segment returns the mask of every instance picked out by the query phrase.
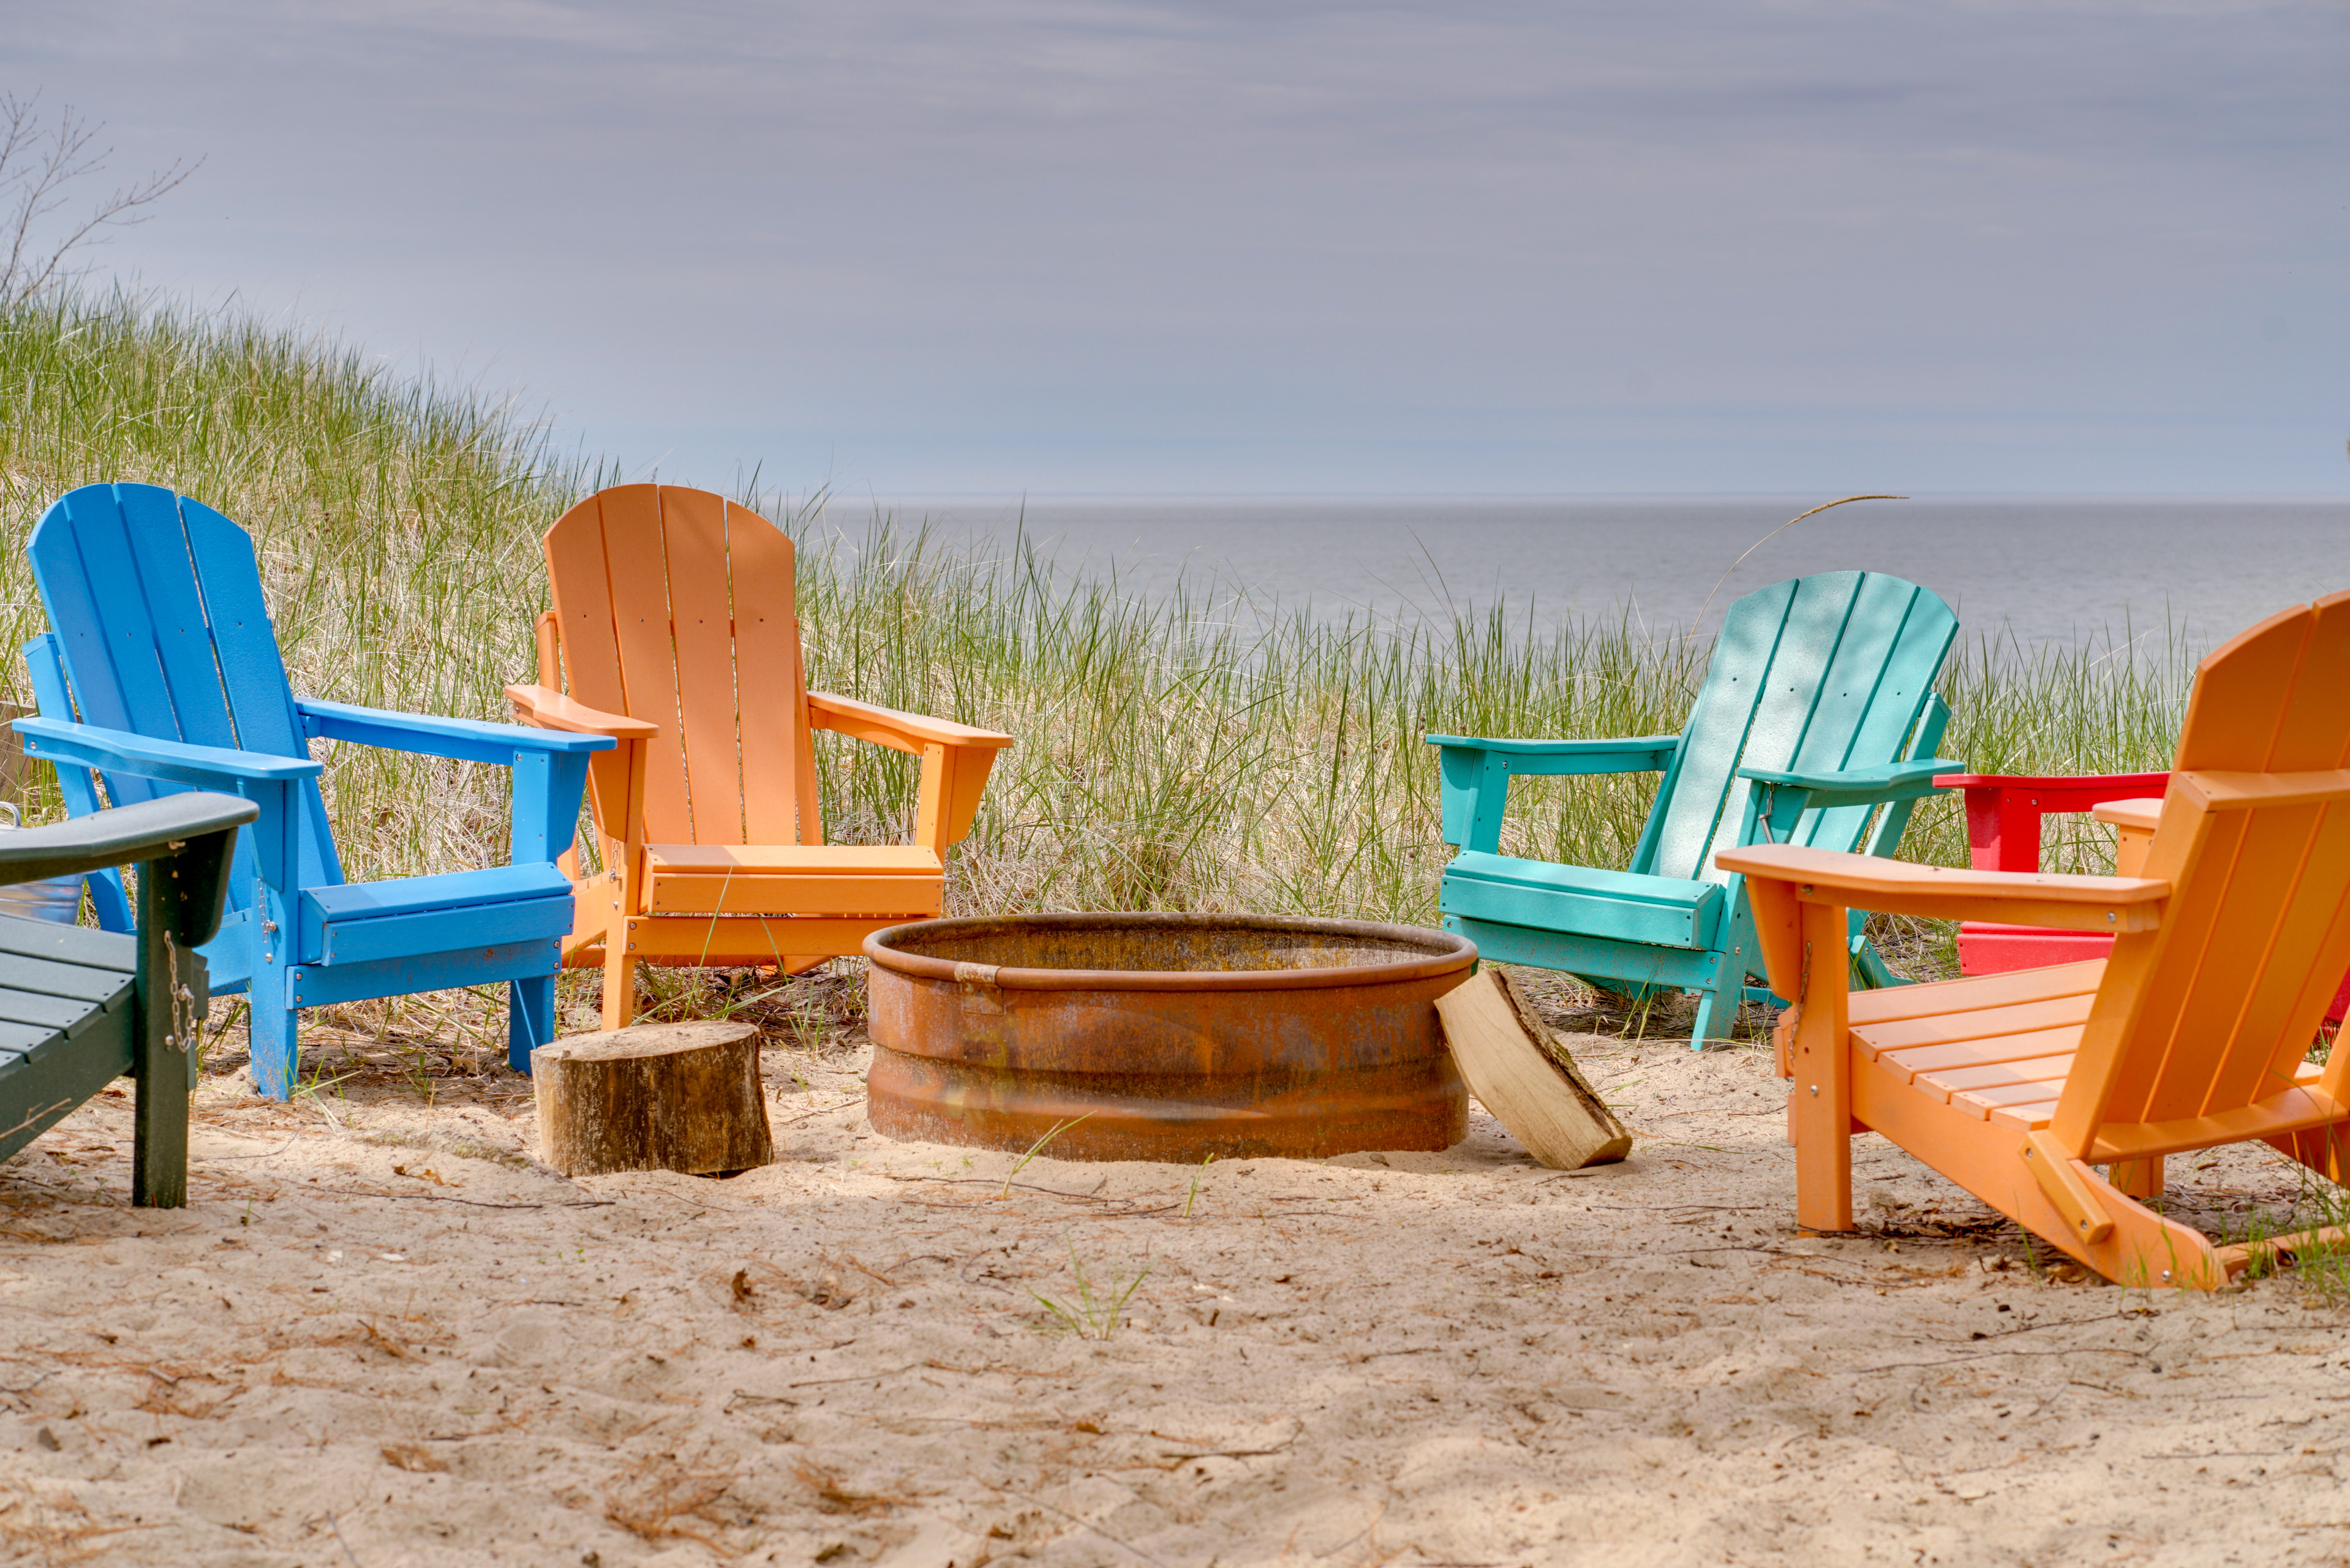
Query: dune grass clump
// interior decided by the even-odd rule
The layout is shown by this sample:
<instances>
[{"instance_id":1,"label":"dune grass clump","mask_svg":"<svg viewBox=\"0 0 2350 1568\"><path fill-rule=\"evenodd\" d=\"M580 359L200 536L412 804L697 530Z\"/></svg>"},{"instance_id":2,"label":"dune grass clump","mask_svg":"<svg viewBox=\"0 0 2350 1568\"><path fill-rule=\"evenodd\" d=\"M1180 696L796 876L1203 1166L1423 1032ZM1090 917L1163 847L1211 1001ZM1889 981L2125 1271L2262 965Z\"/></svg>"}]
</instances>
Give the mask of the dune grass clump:
<instances>
[{"instance_id":1,"label":"dune grass clump","mask_svg":"<svg viewBox=\"0 0 2350 1568\"><path fill-rule=\"evenodd\" d=\"M1437 877L1452 851L1441 842L1433 732L1523 736L1629 736L1679 731L1711 652L1707 638L1648 633L1629 618L1545 624L1516 607L1384 623L1316 620L1183 586L1155 601L1124 594L1111 579L1064 576L1023 542L988 553L880 518L852 537L811 513L795 520L811 683L1005 731L1022 738L1001 760L950 889L958 909L1121 909L1318 914L1434 924ZM2167 768L2192 674L2193 650L2175 638L2028 649L1985 636L1955 652L1941 684L1954 712L1941 752L1979 772L2081 774ZM1513 780L1503 848L1534 857L1608 867L1627 863L1653 801L1659 775ZM910 807L913 771L899 754L820 738L832 831L868 839L902 833ZM1921 802L1904 843L1907 858L1966 865L1965 813L1956 795ZM2112 831L2080 816L2047 819L2044 869L2110 870ZM1910 961L1943 972L1953 961L1945 925L1882 921L1887 940Z\"/></svg>"},{"instance_id":2,"label":"dune grass clump","mask_svg":"<svg viewBox=\"0 0 2350 1568\"><path fill-rule=\"evenodd\" d=\"M543 429L514 407L394 373L339 339L232 310L207 312L119 293L102 296L45 295L0 312L0 641L6 698L32 701L17 649L46 625L23 549L31 528L57 496L82 483L130 481L168 486L222 510L255 535L268 601L296 691L337 700L479 718L504 717L503 684L528 667L531 619L546 597L536 535L593 473L554 454ZM504 771L336 747L324 782L354 875L405 873L482 864L503 846Z\"/></svg>"},{"instance_id":3,"label":"dune grass clump","mask_svg":"<svg viewBox=\"0 0 2350 1568\"><path fill-rule=\"evenodd\" d=\"M799 507L764 507L800 544L799 597L812 685L1013 732L972 833L951 864L951 912L1101 909L1308 913L1432 923L1441 844L1431 731L1523 736L1619 736L1671 732L1680 727L1711 652L1706 637L1651 632L1629 618L1548 623L1517 604L1392 619L1325 620L1196 582L1146 598L1103 574L1066 574L1025 541L967 543L884 515L844 528L822 496ZM565 455L515 405L394 373L338 339L230 310L206 312L122 295L48 297L0 311L0 634L13 649L44 624L22 552L27 532L57 494L87 482L143 480L200 497L252 530L296 689L344 701L481 718L504 717L502 686L534 670L531 628L546 593L536 540L567 504L618 473ZM2114 772L2165 766L2182 710L2192 650L2172 641L2023 650L1991 636L1969 646L1943 678L1956 716L1942 752L1981 772ZM504 772L338 745L322 747L328 806L353 877L407 875L494 863L504 857ZM1634 776L1518 781L1503 841L1516 854L1619 867L1636 846L1658 779ZM907 831L917 782L910 758L827 736L819 740L825 816L834 838L878 841ZM1948 798L1920 807L1903 853L1939 864L1965 862L1963 813ZM2108 866L2109 840L2080 820L2050 823L2049 869ZM5 695L29 701L21 663L9 657Z\"/></svg>"}]
</instances>

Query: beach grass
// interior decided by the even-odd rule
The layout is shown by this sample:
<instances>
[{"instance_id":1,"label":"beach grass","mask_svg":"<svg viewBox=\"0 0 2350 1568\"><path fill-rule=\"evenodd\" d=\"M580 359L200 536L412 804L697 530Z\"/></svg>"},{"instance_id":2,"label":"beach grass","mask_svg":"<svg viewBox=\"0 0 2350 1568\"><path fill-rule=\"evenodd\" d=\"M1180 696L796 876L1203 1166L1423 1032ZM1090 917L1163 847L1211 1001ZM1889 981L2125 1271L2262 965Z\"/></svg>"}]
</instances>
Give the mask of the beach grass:
<instances>
[{"instance_id":1,"label":"beach grass","mask_svg":"<svg viewBox=\"0 0 2350 1568\"><path fill-rule=\"evenodd\" d=\"M854 515L824 496L765 509L798 540L801 609L811 684L868 701L1003 730L1020 741L999 763L972 836L951 858L953 912L1101 909L1307 913L1431 924L1442 864L1431 732L1614 737L1676 732L1705 670L1708 639L1622 619L1535 620L1516 605L1383 619L1314 619L1266 597L1202 581L1145 597L1104 574L1063 570L1029 542L962 539L900 515ZM29 301L0 316L0 634L13 649L45 624L22 553L28 531L55 496L82 483L130 480L170 486L216 506L255 534L281 643L297 691L391 708L503 719L502 686L533 673L531 623L546 598L536 539L567 504L619 472L564 451L522 406L400 374L300 324L117 294ZM2103 773L2167 766L2196 651L2168 636L2028 649L1977 627L1942 683L1955 715L1942 752L1980 772ZM413 874L495 863L504 856L505 775L496 770L328 744L324 787L354 877ZM1519 781L1503 838L1512 852L1589 865L1623 866L1638 840L1655 777ZM908 830L916 783L910 758L827 735L819 739L826 822L836 840L884 841ZM1962 814L1947 797L1922 805L1904 845L1907 858L1965 864ZM2107 867L2111 841L2082 819L2051 819L2047 868ZM1935 928L1888 930L1916 966L1948 963ZM11 654L5 694L28 703L25 672ZM33 815L57 809L53 786L34 779Z\"/></svg>"}]
</instances>

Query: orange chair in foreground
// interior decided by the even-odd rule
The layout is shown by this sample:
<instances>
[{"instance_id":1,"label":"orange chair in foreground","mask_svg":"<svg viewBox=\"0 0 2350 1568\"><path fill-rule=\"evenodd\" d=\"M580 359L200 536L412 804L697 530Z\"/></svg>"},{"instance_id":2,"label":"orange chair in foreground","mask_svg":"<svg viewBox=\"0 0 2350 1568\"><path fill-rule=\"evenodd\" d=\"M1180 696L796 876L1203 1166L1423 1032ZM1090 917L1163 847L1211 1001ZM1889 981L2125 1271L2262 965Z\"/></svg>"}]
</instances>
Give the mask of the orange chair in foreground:
<instances>
[{"instance_id":1,"label":"orange chair in foreground","mask_svg":"<svg viewBox=\"0 0 2350 1568\"><path fill-rule=\"evenodd\" d=\"M1850 1137L1875 1129L2065 1253L2121 1282L2218 1288L2262 1255L2350 1241L2331 1228L2222 1247L2139 1200L2160 1194L2167 1155L2260 1138L2338 1182L2350 1126L2350 1051L2336 1051L2323 1068L2304 1060L2350 955L2350 593L2284 612L2240 636L2203 661L2163 800L2101 805L2096 815L2123 828L2123 875L2107 877L1933 868L1780 845L1722 851L1718 863L1746 877L1773 990L1797 1001L1778 1027L1782 1070L1791 1075L1799 1225L1819 1231L1850 1229ZM2107 959L1847 995L1847 909L2114 933Z\"/></svg>"},{"instance_id":2,"label":"orange chair in foreground","mask_svg":"<svg viewBox=\"0 0 2350 1568\"><path fill-rule=\"evenodd\" d=\"M967 834L997 751L1014 742L1003 734L805 690L791 540L764 517L705 491L639 483L604 490L567 512L543 538L555 608L538 621L539 682L506 688L518 718L543 728L615 736L621 744L590 764L590 796L605 870L583 876L575 849L564 867L574 877L577 916L564 961L604 966L603 1027L621 1028L633 1018L635 964L809 967L828 956L857 953L867 932L941 911L945 851ZM811 739L813 729L828 729L920 757L920 790L910 845L825 844Z\"/></svg>"}]
</instances>

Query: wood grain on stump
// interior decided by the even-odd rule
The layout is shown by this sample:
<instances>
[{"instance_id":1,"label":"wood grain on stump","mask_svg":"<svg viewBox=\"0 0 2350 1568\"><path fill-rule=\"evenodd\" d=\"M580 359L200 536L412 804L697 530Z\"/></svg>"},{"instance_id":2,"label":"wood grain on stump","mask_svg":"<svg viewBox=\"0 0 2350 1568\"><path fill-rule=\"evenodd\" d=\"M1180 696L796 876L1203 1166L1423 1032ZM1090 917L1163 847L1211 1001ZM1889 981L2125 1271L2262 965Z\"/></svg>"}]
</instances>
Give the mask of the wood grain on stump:
<instances>
[{"instance_id":1,"label":"wood grain on stump","mask_svg":"<svg viewBox=\"0 0 2350 1568\"><path fill-rule=\"evenodd\" d=\"M761 1082L755 1028L746 1023L699 1023L635 1026L611 1032L569 1035L531 1053L542 1159L567 1176L658 1168L696 1174L740 1171L773 1162L774 1148Z\"/></svg>"}]
</instances>

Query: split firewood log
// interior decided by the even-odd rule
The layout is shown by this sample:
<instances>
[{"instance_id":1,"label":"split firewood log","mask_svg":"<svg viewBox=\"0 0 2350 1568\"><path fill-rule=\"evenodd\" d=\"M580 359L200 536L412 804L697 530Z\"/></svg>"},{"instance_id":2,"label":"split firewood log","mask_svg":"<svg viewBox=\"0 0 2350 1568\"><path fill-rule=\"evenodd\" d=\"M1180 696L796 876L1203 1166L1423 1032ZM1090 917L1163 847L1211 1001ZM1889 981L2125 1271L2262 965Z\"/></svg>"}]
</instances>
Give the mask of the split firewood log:
<instances>
[{"instance_id":1,"label":"split firewood log","mask_svg":"<svg viewBox=\"0 0 2350 1568\"><path fill-rule=\"evenodd\" d=\"M1496 967L1486 963L1477 974L1436 1002L1446 1041L1471 1091L1540 1163L1551 1168L1572 1169L1624 1159L1631 1148L1632 1136L1600 1099L1566 1049L1511 981Z\"/></svg>"}]
</instances>

